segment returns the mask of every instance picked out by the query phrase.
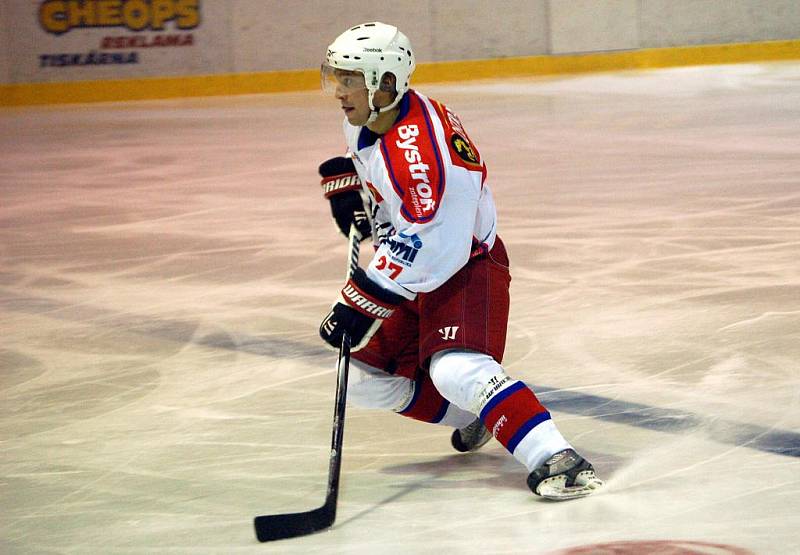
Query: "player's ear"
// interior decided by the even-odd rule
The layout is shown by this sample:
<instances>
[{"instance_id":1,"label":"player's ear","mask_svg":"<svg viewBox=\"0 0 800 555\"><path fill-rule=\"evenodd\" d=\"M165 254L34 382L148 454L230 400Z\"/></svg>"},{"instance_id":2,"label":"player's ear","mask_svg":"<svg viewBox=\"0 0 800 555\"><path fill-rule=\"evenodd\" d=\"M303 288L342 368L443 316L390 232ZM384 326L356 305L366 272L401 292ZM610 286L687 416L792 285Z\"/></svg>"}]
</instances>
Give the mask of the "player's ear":
<instances>
[{"instance_id":1,"label":"player's ear","mask_svg":"<svg viewBox=\"0 0 800 555\"><path fill-rule=\"evenodd\" d=\"M396 79L395 75L389 72L385 72L382 77L379 87L381 91L391 93L396 93Z\"/></svg>"}]
</instances>

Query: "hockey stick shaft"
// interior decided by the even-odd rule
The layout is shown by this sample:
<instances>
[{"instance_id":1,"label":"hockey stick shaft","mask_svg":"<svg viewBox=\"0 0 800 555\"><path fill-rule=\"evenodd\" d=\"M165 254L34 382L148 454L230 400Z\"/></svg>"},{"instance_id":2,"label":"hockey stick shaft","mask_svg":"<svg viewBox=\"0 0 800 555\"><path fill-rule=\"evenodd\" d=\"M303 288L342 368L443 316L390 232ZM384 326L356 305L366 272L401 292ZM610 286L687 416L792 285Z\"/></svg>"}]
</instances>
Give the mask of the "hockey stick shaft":
<instances>
[{"instance_id":1,"label":"hockey stick shaft","mask_svg":"<svg viewBox=\"0 0 800 555\"><path fill-rule=\"evenodd\" d=\"M310 511L272 515L257 516L253 521L258 542L265 542L307 535L329 527L334 523L336 515L341 468L344 424L350 357L350 335L345 331L339 353L337 371L337 380L326 498L323 506ZM351 276L358 264L360 237L354 225L350 227L347 278Z\"/></svg>"}]
</instances>

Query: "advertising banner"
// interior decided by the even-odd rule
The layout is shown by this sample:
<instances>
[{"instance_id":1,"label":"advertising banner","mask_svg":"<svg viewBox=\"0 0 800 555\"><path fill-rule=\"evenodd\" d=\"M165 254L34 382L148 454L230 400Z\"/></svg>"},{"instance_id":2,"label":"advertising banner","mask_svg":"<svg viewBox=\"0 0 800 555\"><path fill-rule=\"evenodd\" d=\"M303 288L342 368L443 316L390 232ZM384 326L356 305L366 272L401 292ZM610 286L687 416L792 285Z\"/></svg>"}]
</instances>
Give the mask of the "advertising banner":
<instances>
[{"instance_id":1,"label":"advertising banner","mask_svg":"<svg viewBox=\"0 0 800 555\"><path fill-rule=\"evenodd\" d=\"M198 0L39 0L32 2L19 2L6 8L8 46L11 60L11 80L16 83L108 79L224 73L229 70L228 14L223 3Z\"/></svg>"}]
</instances>

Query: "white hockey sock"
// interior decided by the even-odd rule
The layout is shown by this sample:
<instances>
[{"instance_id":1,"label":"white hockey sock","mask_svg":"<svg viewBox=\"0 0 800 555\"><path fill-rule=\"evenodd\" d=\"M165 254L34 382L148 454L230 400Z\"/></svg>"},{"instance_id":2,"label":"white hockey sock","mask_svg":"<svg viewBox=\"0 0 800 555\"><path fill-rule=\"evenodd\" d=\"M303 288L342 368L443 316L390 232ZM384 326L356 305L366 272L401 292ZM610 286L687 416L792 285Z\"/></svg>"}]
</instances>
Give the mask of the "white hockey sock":
<instances>
[{"instance_id":1,"label":"white hockey sock","mask_svg":"<svg viewBox=\"0 0 800 555\"><path fill-rule=\"evenodd\" d=\"M554 454L565 449L571 448L571 446L558 430L554 422L550 419L542 422L525 435L513 452L513 456L527 468L529 472L539 467Z\"/></svg>"},{"instance_id":2,"label":"white hockey sock","mask_svg":"<svg viewBox=\"0 0 800 555\"><path fill-rule=\"evenodd\" d=\"M462 428L474 421L477 417L476 415L460 408L451 402L444 417L438 424L449 426L455 428Z\"/></svg>"},{"instance_id":3,"label":"white hockey sock","mask_svg":"<svg viewBox=\"0 0 800 555\"><path fill-rule=\"evenodd\" d=\"M394 376L352 358L351 363L351 369L348 380L348 391L347 402L362 408L377 409L386 409L396 411L403 410L412 399L414 390L413 383L410 379L399 376Z\"/></svg>"},{"instance_id":4,"label":"white hockey sock","mask_svg":"<svg viewBox=\"0 0 800 555\"><path fill-rule=\"evenodd\" d=\"M385 409L400 413L407 410L416 397L416 387L422 387L422 382L415 382L407 378L399 376L394 376L356 360L352 360L348 384L348 402L361 408L376 409ZM464 427L477 417L473 414L464 410L450 402L444 415L439 421L434 423L456 428ZM444 399L439 398L438 403L445 403ZM439 394L433 391L438 398Z\"/></svg>"}]
</instances>

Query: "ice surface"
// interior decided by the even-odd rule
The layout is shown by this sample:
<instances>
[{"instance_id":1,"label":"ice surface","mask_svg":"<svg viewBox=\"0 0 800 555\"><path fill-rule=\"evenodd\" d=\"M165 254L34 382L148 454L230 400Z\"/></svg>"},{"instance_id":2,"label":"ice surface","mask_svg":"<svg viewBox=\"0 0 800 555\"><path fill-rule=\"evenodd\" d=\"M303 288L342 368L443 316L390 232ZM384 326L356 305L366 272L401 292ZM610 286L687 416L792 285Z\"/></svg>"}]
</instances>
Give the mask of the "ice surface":
<instances>
[{"instance_id":1,"label":"ice surface","mask_svg":"<svg viewBox=\"0 0 800 555\"><path fill-rule=\"evenodd\" d=\"M784 63L694 68L420 87L458 112L488 165L500 216L499 230L512 255L512 312L505 366L540 393L564 433L608 481L602 495L558 505L534 498L525 487L525 471L496 443L466 457L450 451L448 429L352 408L348 411L339 519L329 532L270 545L257 545L250 525L253 515L317 508L324 498L333 403L335 354L323 348L315 332L343 277L347 243L335 233L315 175L318 162L343 151L336 101L311 93L7 110L0 112L0 553L598 553L597 544L627 541L624 553L800 553L800 64Z\"/></svg>"}]
</instances>

